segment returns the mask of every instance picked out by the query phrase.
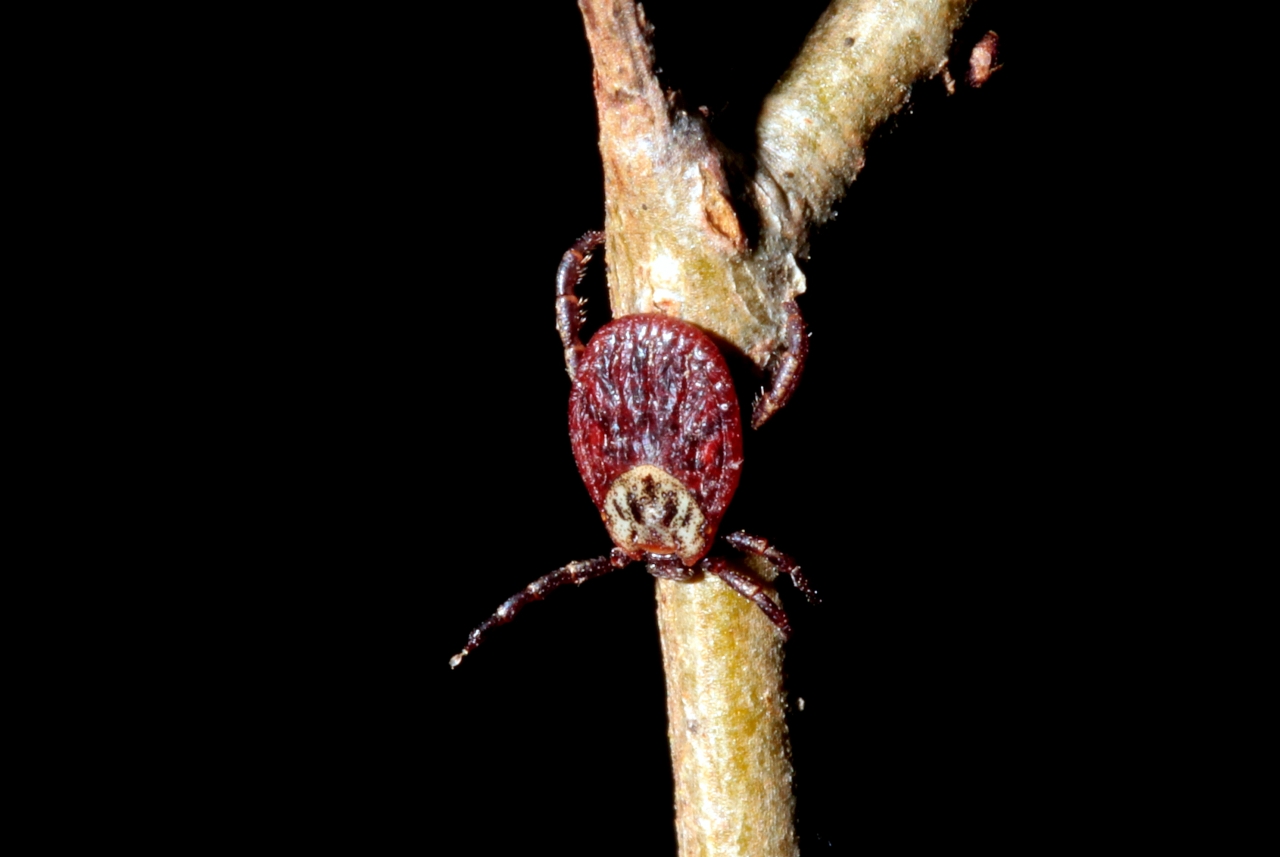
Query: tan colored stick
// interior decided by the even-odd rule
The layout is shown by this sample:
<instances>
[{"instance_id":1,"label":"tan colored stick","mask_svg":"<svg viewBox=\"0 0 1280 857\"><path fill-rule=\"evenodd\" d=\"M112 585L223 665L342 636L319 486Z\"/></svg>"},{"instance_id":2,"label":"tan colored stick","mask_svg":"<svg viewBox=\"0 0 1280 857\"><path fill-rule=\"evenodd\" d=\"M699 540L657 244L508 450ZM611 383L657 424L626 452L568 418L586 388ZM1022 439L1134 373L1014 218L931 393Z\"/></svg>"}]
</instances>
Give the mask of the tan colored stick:
<instances>
[{"instance_id":1,"label":"tan colored stick","mask_svg":"<svg viewBox=\"0 0 1280 857\"><path fill-rule=\"evenodd\" d=\"M835 0L824 14L793 65L764 104L758 126L760 145L745 200L732 197L725 156L700 117L686 114L656 80L649 26L635 0L579 0L593 56L605 182L608 279L613 316L659 311L696 323L763 368L778 344L784 319L783 305L806 288L795 257L804 253L809 227L824 220L864 162L864 146L873 129L902 105L913 82L943 69L950 40L969 3L958 0ZM781 674L781 636L759 609L709 575L697 583L658 580L659 619L668 692L669 727L676 781L677 828L681 857L793 857L798 854ZM737 214L741 205L753 205L760 230L757 242L750 243ZM767 581L774 575L767 562L752 560L746 564Z\"/></svg>"}]
</instances>

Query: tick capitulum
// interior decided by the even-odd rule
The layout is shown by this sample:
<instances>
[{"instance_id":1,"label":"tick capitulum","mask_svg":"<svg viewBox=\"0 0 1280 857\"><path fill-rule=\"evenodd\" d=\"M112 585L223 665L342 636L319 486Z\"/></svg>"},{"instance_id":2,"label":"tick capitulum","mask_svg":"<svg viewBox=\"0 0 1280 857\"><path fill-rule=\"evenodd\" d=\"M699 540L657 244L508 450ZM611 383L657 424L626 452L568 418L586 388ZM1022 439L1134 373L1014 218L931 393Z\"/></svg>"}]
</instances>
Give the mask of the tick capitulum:
<instances>
[{"instance_id":1,"label":"tick capitulum","mask_svg":"<svg viewBox=\"0 0 1280 857\"><path fill-rule=\"evenodd\" d=\"M738 401L725 360L709 336L689 323L661 314L637 314L618 319L602 327L585 347L579 337L582 315L575 291L593 251L603 243L603 232L588 232L565 253L557 274L556 316L572 387L569 418L571 442L578 469L615 545L609 555L572 563L541 577L503 603L492 616L472 631L465 647L449 661L454 668L477 647L491 628L509 622L523 606L568 583L578 584L636 562L644 562L649 573L660 578L684 580L711 573L758 606L785 637L791 632L787 616L761 583L719 556L709 556L719 525L738 483L742 461L742 432ZM786 304L785 347L771 365L770 384L755 406L752 423L757 428L786 403L799 379L807 349L807 337L796 304ZM758 537L737 531L721 539L739 551L768 558L814 604L818 599L794 560Z\"/></svg>"}]
</instances>

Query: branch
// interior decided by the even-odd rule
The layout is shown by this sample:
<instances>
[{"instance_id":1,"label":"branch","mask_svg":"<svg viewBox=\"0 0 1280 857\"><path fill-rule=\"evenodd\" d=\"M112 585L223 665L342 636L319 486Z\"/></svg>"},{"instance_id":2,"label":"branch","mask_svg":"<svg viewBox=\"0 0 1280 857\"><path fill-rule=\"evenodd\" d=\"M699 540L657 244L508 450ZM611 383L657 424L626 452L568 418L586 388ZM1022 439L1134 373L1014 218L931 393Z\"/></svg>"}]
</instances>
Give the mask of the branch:
<instances>
[{"instance_id":1,"label":"branch","mask_svg":"<svg viewBox=\"0 0 1280 857\"><path fill-rule=\"evenodd\" d=\"M758 124L757 204L761 211L777 217L769 227L792 245L801 245L811 225L826 222L831 211L865 163L865 146L873 131L903 105L914 82L934 76L945 68L952 34L961 25L970 0L909 0L905 2L868 2L857 0L834 0L812 30L797 58L764 102Z\"/></svg>"},{"instance_id":2,"label":"branch","mask_svg":"<svg viewBox=\"0 0 1280 857\"><path fill-rule=\"evenodd\" d=\"M738 157L716 143L703 117L683 111L678 96L663 89L656 78L649 23L635 0L579 0L593 56L606 196L606 250L613 316L659 311L695 323L763 369L777 349L785 318L783 304L806 290L798 264L811 226L824 220L863 164L866 142L874 128L902 106L913 83L945 67L947 47L969 4L958 0L835 0L814 28L797 60L765 101L758 125L759 151ZM667 679L669 727L676 778L677 828L682 855L781 857L797 854L781 673L782 654L778 631L754 606L710 576L696 584L658 580L659 619ZM766 563L747 563L767 581L774 573Z\"/></svg>"}]
</instances>

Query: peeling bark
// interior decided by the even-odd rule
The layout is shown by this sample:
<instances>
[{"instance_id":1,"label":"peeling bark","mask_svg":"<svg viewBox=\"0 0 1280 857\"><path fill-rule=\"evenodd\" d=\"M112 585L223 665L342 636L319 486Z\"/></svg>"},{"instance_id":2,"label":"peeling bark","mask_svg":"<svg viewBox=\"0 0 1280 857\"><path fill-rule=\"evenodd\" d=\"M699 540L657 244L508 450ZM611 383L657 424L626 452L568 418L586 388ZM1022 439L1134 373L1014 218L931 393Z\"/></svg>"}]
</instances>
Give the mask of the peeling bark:
<instances>
[{"instance_id":1,"label":"peeling bark","mask_svg":"<svg viewBox=\"0 0 1280 857\"><path fill-rule=\"evenodd\" d=\"M758 151L736 155L722 149L699 114L691 114L656 80L651 26L634 0L579 0L593 59L606 197L605 228L610 299L614 316L656 311L691 321L763 369L777 350L785 319L783 304L806 291L799 265L812 225L823 223L865 162L865 146L874 129L904 104L914 83L943 71L950 43L970 4L961 0L835 0L814 27L797 58L764 102L757 126ZM677 826L681 855L780 857L797 854L779 634L757 608L711 577L698 583L658 581L659 618L667 676L669 727L676 778ZM767 563L748 563L762 578L773 579Z\"/></svg>"}]
</instances>

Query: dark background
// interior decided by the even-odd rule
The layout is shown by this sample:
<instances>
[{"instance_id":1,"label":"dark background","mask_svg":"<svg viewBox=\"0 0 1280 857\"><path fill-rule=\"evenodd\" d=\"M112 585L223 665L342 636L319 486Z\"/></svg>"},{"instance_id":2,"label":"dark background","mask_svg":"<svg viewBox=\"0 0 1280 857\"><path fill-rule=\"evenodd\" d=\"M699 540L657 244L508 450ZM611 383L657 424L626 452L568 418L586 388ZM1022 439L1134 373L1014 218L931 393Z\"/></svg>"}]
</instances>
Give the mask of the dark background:
<instances>
[{"instance_id":1,"label":"dark background","mask_svg":"<svg viewBox=\"0 0 1280 857\"><path fill-rule=\"evenodd\" d=\"M232 555L253 540L252 561L216 584L236 606L210 652L225 690L227 753L243 738L255 750L242 787L254 796L278 795L284 818L361 843L420 838L432 853L674 854L671 778L652 580L637 567L557 594L499 630L455 672L446 665L471 628L530 580L570 561L604 554L610 543L574 468L565 424L569 387L553 322L553 271L568 244L604 219L589 52L576 6L566 0L505 9L496 24L389 19L301 21L272 33L285 49L250 83L209 181L219 196L244 194L222 236L238 270L217 299L236 306L237 325L222 354L244 384L227 392L212 478L238 483L241 499L216 520ZM1080 414L1065 343L1078 294L1053 273L1073 263L1055 230L1055 175L1025 29L1010 3L981 2L960 40L967 49L988 27L1000 31L1003 68L985 88L946 96L940 80L916 86L910 105L879 132L836 220L815 234L801 306L812 332L810 360L793 403L747 443L743 480L723 527L760 533L797 557L826 602L816 609L783 590L796 632L788 648L789 692L807 703L791 720L802 842L807 853L850 853L856 844L1015 839L1008 818L1031 824L1054 803L1044 778L1075 752L1097 697L1077 697L1071 657L1090 636L1071 616L1078 592L1090 589L1072 532L1112 525L1075 504L1097 418ZM759 100L793 55L825 2L780 3L764 27L714 4L647 2L664 83L711 112L713 129L731 144L745 139Z\"/></svg>"}]
</instances>

